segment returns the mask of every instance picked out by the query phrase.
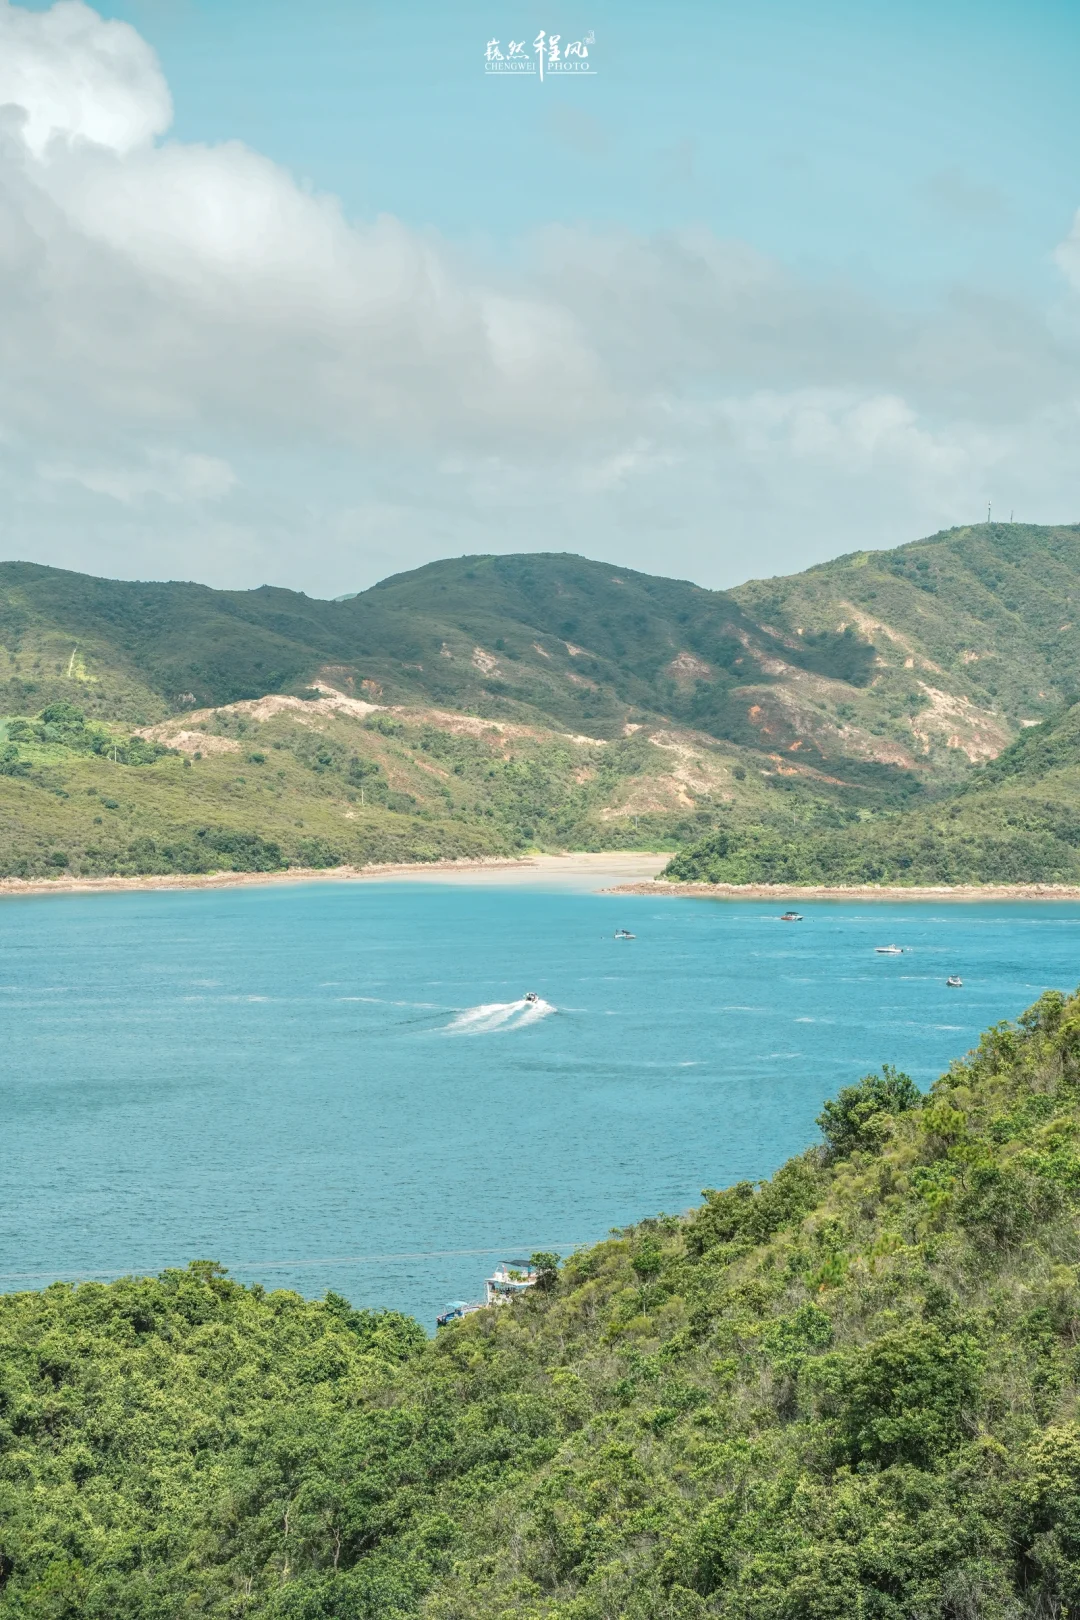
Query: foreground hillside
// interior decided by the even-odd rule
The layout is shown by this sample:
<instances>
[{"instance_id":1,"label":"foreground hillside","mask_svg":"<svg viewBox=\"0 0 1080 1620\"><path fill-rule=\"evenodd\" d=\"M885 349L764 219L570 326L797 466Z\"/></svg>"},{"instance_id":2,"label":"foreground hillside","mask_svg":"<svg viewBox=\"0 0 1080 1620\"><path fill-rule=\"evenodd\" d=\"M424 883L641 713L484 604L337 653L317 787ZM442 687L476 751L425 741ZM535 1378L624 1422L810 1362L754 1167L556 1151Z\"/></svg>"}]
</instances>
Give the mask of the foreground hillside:
<instances>
[{"instance_id":1,"label":"foreground hillside","mask_svg":"<svg viewBox=\"0 0 1080 1620\"><path fill-rule=\"evenodd\" d=\"M691 1216L650 1219L569 1260L547 1290L503 1310L481 1312L429 1342L408 1319L234 1285L210 1262L144 1279L0 1297L0 1615L26 1620L261 1616L308 1620L493 1620L514 1615L540 1620L830 1620L845 1617L1062 1620L1080 1607L1080 996L1045 995L1015 1026L998 1026L925 1097L892 1069L844 1091L822 1114L825 1144L788 1163L768 1183L711 1193Z\"/></svg>"},{"instance_id":2,"label":"foreground hillside","mask_svg":"<svg viewBox=\"0 0 1080 1620\"><path fill-rule=\"evenodd\" d=\"M674 881L850 885L870 884L1080 883L1080 703L1053 719L1024 731L1016 742L932 805L900 814L851 819L839 827L767 813L764 818L726 816L722 824L676 855L663 874Z\"/></svg>"}]
</instances>

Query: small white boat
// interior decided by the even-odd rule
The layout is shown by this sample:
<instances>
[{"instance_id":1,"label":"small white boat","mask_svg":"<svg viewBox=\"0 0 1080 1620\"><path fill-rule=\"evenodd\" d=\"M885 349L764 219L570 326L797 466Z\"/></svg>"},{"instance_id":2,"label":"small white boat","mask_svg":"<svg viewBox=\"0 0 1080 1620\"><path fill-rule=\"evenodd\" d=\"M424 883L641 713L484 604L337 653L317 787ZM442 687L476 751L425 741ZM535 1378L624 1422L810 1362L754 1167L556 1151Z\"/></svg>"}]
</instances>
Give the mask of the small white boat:
<instances>
[{"instance_id":1,"label":"small white boat","mask_svg":"<svg viewBox=\"0 0 1080 1620\"><path fill-rule=\"evenodd\" d=\"M633 933L624 929L617 929L614 934L614 939L629 940L637 938Z\"/></svg>"},{"instance_id":2,"label":"small white boat","mask_svg":"<svg viewBox=\"0 0 1080 1620\"><path fill-rule=\"evenodd\" d=\"M947 978L946 983L947 987L958 988L963 986L963 982L961 977L957 975L952 975Z\"/></svg>"},{"instance_id":3,"label":"small white boat","mask_svg":"<svg viewBox=\"0 0 1080 1620\"><path fill-rule=\"evenodd\" d=\"M803 920L802 915L792 910L782 914L779 920L786 922L799 922Z\"/></svg>"},{"instance_id":4,"label":"small white boat","mask_svg":"<svg viewBox=\"0 0 1080 1620\"><path fill-rule=\"evenodd\" d=\"M904 948L893 944L875 948L876 954L898 955L904 953Z\"/></svg>"},{"instance_id":5,"label":"small white boat","mask_svg":"<svg viewBox=\"0 0 1080 1620\"><path fill-rule=\"evenodd\" d=\"M539 1000L538 993L529 990L523 997L524 1002L528 1004L536 1004Z\"/></svg>"}]
</instances>

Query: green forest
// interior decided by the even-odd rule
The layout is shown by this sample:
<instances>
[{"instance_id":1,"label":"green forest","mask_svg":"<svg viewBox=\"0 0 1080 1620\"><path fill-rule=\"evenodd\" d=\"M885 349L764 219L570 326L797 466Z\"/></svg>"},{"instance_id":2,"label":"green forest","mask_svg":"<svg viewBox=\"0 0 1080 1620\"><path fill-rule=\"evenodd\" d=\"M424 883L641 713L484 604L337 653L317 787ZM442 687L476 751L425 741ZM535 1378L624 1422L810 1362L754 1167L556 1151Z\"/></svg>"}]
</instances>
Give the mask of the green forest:
<instances>
[{"instance_id":1,"label":"green forest","mask_svg":"<svg viewBox=\"0 0 1080 1620\"><path fill-rule=\"evenodd\" d=\"M786 818L774 809L767 817L731 816L673 858L663 876L675 881L843 886L861 884L1075 884L1080 882L1080 703L1025 731L995 759L974 769L960 787L941 793L928 805L913 801L906 811L824 818L810 815L805 804Z\"/></svg>"},{"instance_id":2,"label":"green forest","mask_svg":"<svg viewBox=\"0 0 1080 1620\"><path fill-rule=\"evenodd\" d=\"M840 1091L820 1115L821 1139L764 1182L706 1191L695 1211L648 1218L564 1262L541 1256L544 1285L511 1306L481 1311L431 1338L406 1317L237 1284L211 1260L156 1277L53 1287L0 1297L0 1616L7 1620L161 1620L255 1616L286 1620L849 1620L1067 1620L1080 1610L1080 998L1049 992L1015 1023L996 1025L925 1094L890 1067Z\"/></svg>"}]
</instances>

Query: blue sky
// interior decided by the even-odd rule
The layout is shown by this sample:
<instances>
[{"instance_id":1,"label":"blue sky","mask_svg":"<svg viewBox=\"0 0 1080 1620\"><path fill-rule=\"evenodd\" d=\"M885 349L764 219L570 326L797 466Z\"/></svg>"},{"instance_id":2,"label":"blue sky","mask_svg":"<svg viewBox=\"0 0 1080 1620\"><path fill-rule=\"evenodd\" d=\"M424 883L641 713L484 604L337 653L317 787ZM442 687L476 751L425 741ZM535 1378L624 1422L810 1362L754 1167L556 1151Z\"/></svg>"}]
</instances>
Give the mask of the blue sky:
<instances>
[{"instance_id":1,"label":"blue sky","mask_svg":"<svg viewBox=\"0 0 1080 1620\"><path fill-rule=\"evenodd\" d=\"M424 335L395 372L381 355L377 399L367 347L348 366L356 396L320 397L290 425L283 344L313 390L310 321L244 338L253 400L216 410L212 379L184 383L160 411L109 402L102 440L42 410L6 435L33 459L46 493L19 484L17 535L42 561L150 573L189 558L219 582L255 584L265 576L319 590L347 589L446 550L570 547L716 584L809 563L853 543L889 544L975 515L989 497L1045 521L1080 516L1074 453L1077 397L1073 223L1080 200L1080 116L1072 83L1080 42L1080 7L1051 0L1017 3L715 3L343 4L328 0L125 0L95 14L128 23L159 61L174 111L147 139L188 155L209 146L223 173L241 143L309 197L334 196L368 253L360 280L391 273L366 236L380 217L393 222L399 278L426 278L421 312L395 307L394 318L415 334L438 304L508 299L510 367L528 352L528 395L484 414L476 400L499 392L490 382L455 403L463 336ZM570 40L592 34L595 77L538 82L484 77L485 42L534 38L540 27ZM334 246L307 282L313 311L321 307ZM245 255L229 249L242 308ZM1 19L50 11L0 3ZM268 423L267 372L283 400ZM565 357L576 347L590 362L580 374Z\"/></svg>"},{"instance_id":2,"label":"blue sky","mask_svg":"<svg viewBox=\"0 0 1080 1620\"><path fill-rule=\"evenodd\" d=\"M614 223L642 232L698 220L813 273L840 268L915 295L946 277L1047 286L1049 253L1067 231L1078 202L1080 103L1074 84L1080 53L1080 9L1075 4L892 0L888 4L766 0L753 7L721 0L644 5L604 0L519 4L289 4L280 0L139 0L97 9L132 22L160 53L176 104L175 136L189 141L243 140L341 199L353 215L391 212L414 225L512 248L519 235L552 221ZM542 25L573 39L594 30L596 77L524 83L482 78L482 52L487 39L532 38Z\"/></svg>"}]
</instances>

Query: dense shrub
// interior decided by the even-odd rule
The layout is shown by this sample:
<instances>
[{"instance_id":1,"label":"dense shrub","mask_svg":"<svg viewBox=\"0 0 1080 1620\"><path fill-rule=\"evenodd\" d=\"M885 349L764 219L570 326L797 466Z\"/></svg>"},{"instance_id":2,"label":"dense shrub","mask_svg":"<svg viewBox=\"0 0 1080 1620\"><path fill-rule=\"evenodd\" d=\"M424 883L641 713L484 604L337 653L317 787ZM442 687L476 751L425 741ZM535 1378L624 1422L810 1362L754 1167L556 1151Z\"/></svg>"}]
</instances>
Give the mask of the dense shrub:
<instances>
[{"instance_id":1,"label":"dense shrub","mask_svg":"<svg viewBox=\"0 0 1080 1620\"><path fill-rule=\"evenodd\" d=\"M922 1104L922 1095L911 1078L890 1065L884 1065L880 1075L869 1074L854 1085L842 1088L834 1099L827 1100L817 1122L828 1147L835 1156L844 1156L859 1147L875 1146L879 1141L890 1117Z\"/></svg>"}]
</instances>

